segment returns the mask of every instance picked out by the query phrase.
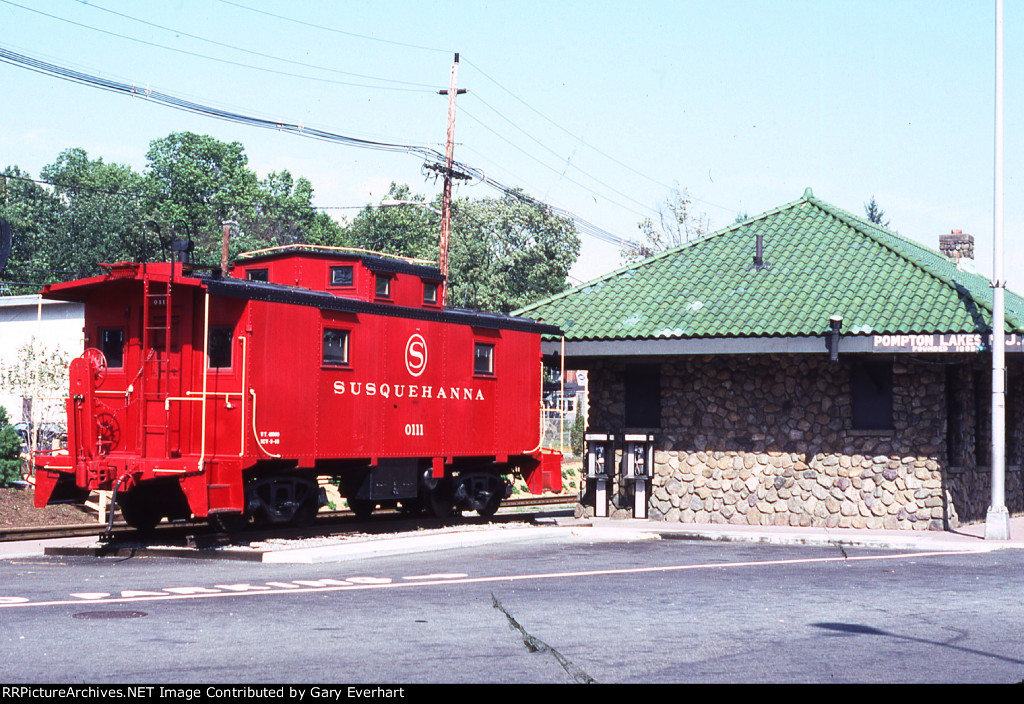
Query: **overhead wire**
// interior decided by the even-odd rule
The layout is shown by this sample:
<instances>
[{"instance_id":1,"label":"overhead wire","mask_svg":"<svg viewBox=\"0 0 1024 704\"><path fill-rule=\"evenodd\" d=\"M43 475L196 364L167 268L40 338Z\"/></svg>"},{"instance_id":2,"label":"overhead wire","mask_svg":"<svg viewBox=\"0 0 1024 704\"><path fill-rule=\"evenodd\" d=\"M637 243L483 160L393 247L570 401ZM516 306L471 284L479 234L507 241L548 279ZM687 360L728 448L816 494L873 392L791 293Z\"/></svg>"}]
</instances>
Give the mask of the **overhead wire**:
<instances>
[{"instance_id":1,"label":"overhead wire","mask_svg":"<svg viewBox=\"0 0 1024 704\"><path fill-rule=\"evenodd\" d=\"M298 61L253 50L190 33L177 28L168 27L104 7L95 3L84 0L73 0L90 9L104 12L130 21L223 48L259 57L316 70L370 80L416 87L432 92L436 89L435 85L349 72L325 66ZM362 86L362 84L349 84L345 85L357 85L361 87L368 87L389 89L382 86ZM8 4L17 5L9 0L0 0ZM312 77L306 77L312 80L317 80ZM169 47L162 47L173 50Z\"/></svg>"},{"instance_id":2,"label":"overhead wire","mask_svg":"<svg viewBox=\"0 0 1024 704\"><path fill-rule=\"evenodd\" d=\"M399 150L418 154L439 170L443 159L439 151L424 145L399 144L359 139L276 120L256 118L182 99L169 94L131 84L101 78L29 57L0 47L0 60L60 78L112 91L130 94L171 107L244 124L300 134L307 137L341 142L354 146L394 151ZM202 55L137 39L62 18L5 0L0 2L77 26L146 45L252 69L312 80L329 80L277 71ZM84 3L89 7L116 15L126 19L227 48L317 69L332 71L328 68L288 60L201 37L101 7ZM222 0L226 4L279 19L360 38L434 51L438 49L389 41L314 24ZM520 200L540 202L526 195L519 189L507 187L479 170L458 162L455 169ZM637 247L636 243L606 232L564 209L558 209L579 224L581 231L622 246ZM529 156L535 158L467 112L467 115L500 138ZM597 179L593 180L639 205L644 205ZM573 179L566 177L571 183L588 190L587 186ZM557 157L556 153L531 137L540 146ZM642 216L638 211L618 203L620 207ZM497 111L493 106L481 99L488 108ZM375 80L390 80L371 77L359 76ZM538 160L546 169L551 167ZM329 81L351 85L347 82Z\"/></svg>"},{"instance_id":3,"label":"overhead wire","mask_svg":"<svg viewBox=\"0 0 1024 704\"><path fill-rule=\"evenodd\" d=\"M35 9L7 0L0 0L0 3L15 7L52 19L85 29L139 44L201 59L256 71L264 72L285 77L355 87L397 91L431 92L432 88L426 84L408 84L419 86L418 88L404 87L375 86L301 74L252 65L168 46L92 26ZM324 70L375 80L397 82L392 79L386 79L315 67ZM241 51L248 51L237 47L229 47ZM285 61L268 55L261 55L270 58ZM202 39L193 35L186 35L192 38Z\"/></svg>"},{"instance_id":4,"label":"overhead wire","mask_svg":"<svg viewBox=\"0 0 1024 704\"><path fill-rule=\"evenodd\" d=\"M47 62L15 52L0 46L0 61L65 80L150 101L181 110L241 124L295 134L310 138L347 144L351 146L386 151L415 153L430 160L443 162L445 156L437 150L425 145L405 144L356 138L303 125L250 116L205 105L133 83L129 83L103 78Z\"/></svg>"}]
</instances>

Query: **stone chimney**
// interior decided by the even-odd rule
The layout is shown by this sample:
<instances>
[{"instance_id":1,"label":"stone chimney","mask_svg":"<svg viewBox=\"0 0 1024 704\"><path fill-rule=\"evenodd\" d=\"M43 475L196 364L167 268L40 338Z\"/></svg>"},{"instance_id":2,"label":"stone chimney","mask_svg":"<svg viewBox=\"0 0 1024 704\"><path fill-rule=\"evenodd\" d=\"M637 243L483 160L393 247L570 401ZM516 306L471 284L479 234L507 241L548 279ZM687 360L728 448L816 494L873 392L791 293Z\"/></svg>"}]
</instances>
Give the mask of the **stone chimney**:
<instances>
[{"instance_id":1,"label":"stone chimney","mask_svg":"<svg viewBox=\"0 0 1024 704\"><path fill-rule=\"evenodd\" d=\"M952 230L949 235L940 235L939 240L939 251L948 258L955 261L963 259L974 260L974 237L969 234L965 234L960 230Z\"/></svg>"}]
</instances>

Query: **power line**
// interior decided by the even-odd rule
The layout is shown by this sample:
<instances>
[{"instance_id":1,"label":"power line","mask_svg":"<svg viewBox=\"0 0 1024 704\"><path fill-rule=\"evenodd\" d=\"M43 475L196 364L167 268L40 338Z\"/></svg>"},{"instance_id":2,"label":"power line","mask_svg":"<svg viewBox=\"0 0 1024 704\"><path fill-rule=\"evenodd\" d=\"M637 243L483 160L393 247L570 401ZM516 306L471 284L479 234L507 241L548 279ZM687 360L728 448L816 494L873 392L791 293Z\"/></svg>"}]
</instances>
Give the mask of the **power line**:
<instances>
[{"instance_id":1,"label":"power line","mask_svg":"<svg viewBox=\"0 0 1024 704\"><path fill-rule=\"evenodd\" d=\"M209 44L259 57L312 69L370 80L416 87L432 92L436 89L436 85L413 82L355 73L281 57L245 48L193 34L177 29L154 23L83 0L75 0L88 8L104 12L141 24ZM8 4L20 6L7 0L0 0ZM357 85L361 87L374 87L348 83L344 85ZM122 35L115 35L127 39L133 39ZM170 47L161 47L175 51L179 51ZM320 80L313 77L305 77L311 80ZM253 69L262 70L257 67L248 66ZM96 31L105 31L90 27Z\"/></svg>"},{"instance_id":2,"label":"power line","mask_svg":"<svg viewBox=\"0 0 1024 704\"><path fill-rule=\"evenodd\" d=\"M20 54L0 46L0 61L64 80L143 99L176 109L248 126L274 130L299 136L368 149L415 154L425 160L425 167L440 173L445 170L445 155L429 146L380 142L355 138L301 125L253 117L208 106L140 86L98 77ZM516 188L507 186L488 176L480 170L456 161L451 169L461 178L474 178L522 202L545 205ZM634 243L606 232L563 209L565 214L581 225L585 231L603 239L625 246L638 247Z\"/></svg>"},{"instance_id":3,"label":"power line","mask_svg":"<svg viewBox=\"0 0 1024 704\"><path fill-rule=\"evenodd\" d=\"M0 0L0 2L18 8L62 22L127 41L206 60L287 77L353 87L421 92L429 92L432 87L407 88L376 86L311 76L261 67L251 65L167 46L88 25L44 12L36 9L23 6L9 0ZM402 83L406 82L374 77L364 76L322 67L313 67L322 70L376 80ZM181 32L185 36L225 46L230 46L207 40ZM258 55L292 63L299 63L263 54ZM249 51L238 47L229 47L241 51ZM409 84L408 85L426 86L427 84Z\"/></svg>"},{"instance_id":4,"label":"power line","mask_svg":"<svg viewBox=\"0 0 1024 704\"><path fill-rule=\"evenodd\" d=\"M450 54L455 53L450 50L388 40L338 29L300 20L247 6L240 3L227 0L218 0L224 4L269 17L323 31L375 42L438 53Z\"/></svg>"},{"instance_id":5,"label":"power line","mask_svg":"<svg viewBox=\"0 0 1024 704\"><path fill-rule=\"evenodd\" d=\"M301 125L253 117L201 104L138 85L102 78L23 55L0 46L0 61L65 80L135 97L181 110L241 124L295 134L309 138L341 143L351 146L385 151L414 153L432 161L443 161L443 154L432 148L422 145L391 143L356 138Z\"/></svg>"},{"instance_id":6,"label":"power line","mask_svg":"<svg viewBox=\"0 0 1024 704\"><path fill-rule=\"evenodd\" d=\"M672 190L672 187L650 176L617 159L568 130L512 92L487 73L470 59L465 59L466 63L473 67L482 75L503 91L544 120L581 144L609 160L634 174L668 190ZM717 204L695 197L690 194L691 199L729 212L733 214L737 213L736 209Z\"/></svg>"}]
</instances>

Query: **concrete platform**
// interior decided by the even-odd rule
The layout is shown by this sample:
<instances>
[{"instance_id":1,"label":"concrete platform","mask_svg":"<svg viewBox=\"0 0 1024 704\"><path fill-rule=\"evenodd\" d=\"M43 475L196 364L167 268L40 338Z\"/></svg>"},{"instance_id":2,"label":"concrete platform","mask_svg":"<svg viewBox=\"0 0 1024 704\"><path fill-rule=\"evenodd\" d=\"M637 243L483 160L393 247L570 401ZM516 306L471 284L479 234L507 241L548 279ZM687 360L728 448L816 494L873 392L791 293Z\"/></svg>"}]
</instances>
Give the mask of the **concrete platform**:
<instances>
[{"instance_id":1,"label":"concrete platform","mask_svg":"<svg viewBox=\"0 0 1024 704\"><path fill-rule=\"evenodd\" d=\"M985 540L985 524L970 525L953 531L901 531L666 523L641 520L580 519L555 514L539 516L533 523L499 523L459 525L413 532L364 534L289 540L272 539L241 546L214 547L199 549L176 546L120 545L115 548L99 544L95 538L71 538L0 544L0 559L43 555L142 556L255 561L269 563L316 563L465 548L486 544L547 540L614 541L647 540L689 540L915 551L986 551L1024 548L1024 516L1010 519L1010 540Z\"/></svg>"}]
</instances>

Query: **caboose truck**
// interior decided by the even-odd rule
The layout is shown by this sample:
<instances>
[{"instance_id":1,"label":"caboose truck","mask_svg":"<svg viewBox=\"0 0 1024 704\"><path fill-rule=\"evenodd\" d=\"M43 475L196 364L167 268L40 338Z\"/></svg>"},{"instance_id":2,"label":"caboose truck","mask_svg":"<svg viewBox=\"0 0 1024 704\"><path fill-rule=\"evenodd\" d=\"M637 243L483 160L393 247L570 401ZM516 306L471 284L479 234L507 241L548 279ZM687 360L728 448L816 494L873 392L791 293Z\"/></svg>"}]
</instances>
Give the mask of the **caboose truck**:
<instances>
[{"instance_id":1,"label":"caboose truck","mask_svg":"<svg viewBox=\"0 0 1024 704\"><path fill-rule=\"evenodd\" d=\"M126 522L139 530L151 529L163 518L207 517L221 529L235 529L251 519L266 523L309 524L325 500L317 478L333 476L354 512L365 516L381 505L445 516L464 509L492 515L510 491L507 474L521 473L532 491L561 488L560 455L540 449L541 335L558 331L530 320L443 307L443 275L427 262L354 250L295 246L243 254L229 273L192 266L187 262L109 264L100 276L44 287L44 297L85 303L85 352L70 364L66 451L36 454L36 506L60 500L84 500L92 490L111 490Z\"/></svg>"}]
</instances>

